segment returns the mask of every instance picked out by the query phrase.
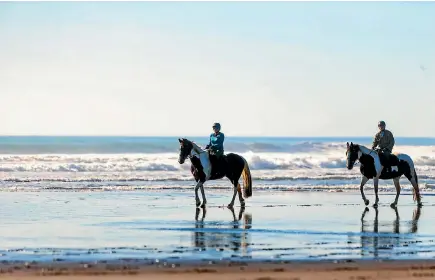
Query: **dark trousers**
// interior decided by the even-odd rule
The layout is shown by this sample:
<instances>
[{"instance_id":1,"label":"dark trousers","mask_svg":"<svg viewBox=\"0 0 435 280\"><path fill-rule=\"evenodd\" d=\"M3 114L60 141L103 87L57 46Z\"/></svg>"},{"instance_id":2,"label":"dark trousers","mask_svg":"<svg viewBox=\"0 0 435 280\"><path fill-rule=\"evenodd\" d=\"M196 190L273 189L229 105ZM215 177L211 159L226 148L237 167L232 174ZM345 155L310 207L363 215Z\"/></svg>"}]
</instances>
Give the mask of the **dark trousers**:
<instances>
[{"instance_id":1,"label":"dark trousers","mask_svg":"<svg viewBox=\"0 0 435 280\"><path fill-rule=\"evenodd\" d=\"M222 155L220 154L216 154L212 152L209 151L209 157L212 169L212 173L216 173L217 171L218 164L222 157Z\"/></svg>"},{"instance_id":2,"label":"dark trousers","mask_svg":"<svg viewBox=\"0 0 435 280\"><path fill-rule=\"evenodd\" d=\"M378 152L381 153L382 153L385 159L385 164L386 166L384 167L390 167L390 162L389 164L391 152L389 150L385 149L380 151Z\"/></svg>"}]
</instances>

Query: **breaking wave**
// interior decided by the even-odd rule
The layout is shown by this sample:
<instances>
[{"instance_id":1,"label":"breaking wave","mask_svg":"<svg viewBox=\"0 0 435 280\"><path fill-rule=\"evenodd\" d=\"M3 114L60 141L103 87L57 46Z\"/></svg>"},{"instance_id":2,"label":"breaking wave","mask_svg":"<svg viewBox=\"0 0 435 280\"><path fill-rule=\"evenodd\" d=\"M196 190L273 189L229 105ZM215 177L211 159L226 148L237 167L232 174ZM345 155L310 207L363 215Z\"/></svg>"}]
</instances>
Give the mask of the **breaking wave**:
<instances>
[{"instance_id":1,"label":"breaking wave","mask_svg":"<svg viewBox=\"0 0 435 280\"><path fill-rule=\"evenodd\" d=\"M136 154L25 154L14 155L6 154L0 155L0 172L118 172L141 171L184 171L189 169L189 163L182 165L177 163L178 153L138 153ZM311 169L344 169L346 164L345 147L342 143L302 143L295 145L291 145L293 151L281 152L236 152L246 158L252 170L288 170ZM398 152L405 152L412 157L417 167L426 168L435 167L435 146L399 146L394 149ZM269 144L268 150L274 149Z\"/></svg>"},{"instance_id":2,"label":"breaking wave","mask_svg":"<svg viewBox=\"0 0 435 280\"><path fill-rule=\"evenodd\" d=\"M69 184L74 187L110 186L119 185L137 186L152 182L165 182L166 187L171 181L179 185L184 182L190 186L193 180L190 170L190 161L180 166L177 152L166 152L157 153L74 153L16 154L6 153L0 154L0 189L26 184L57 188L59 184ZM232 143L225 153L236 152L246 159L250 167L253 180L260 182L280 182L289 185L320 185L324 186L333 185L358 184L360 177L358 165L351 171L346 169L345 143L330 143L306 142L293 144L261 143L250 144ZM413 158L420 181L424 184L435 184L435 146L395 146L395 152L405 152Z\"/></svg>"}]
</instances>

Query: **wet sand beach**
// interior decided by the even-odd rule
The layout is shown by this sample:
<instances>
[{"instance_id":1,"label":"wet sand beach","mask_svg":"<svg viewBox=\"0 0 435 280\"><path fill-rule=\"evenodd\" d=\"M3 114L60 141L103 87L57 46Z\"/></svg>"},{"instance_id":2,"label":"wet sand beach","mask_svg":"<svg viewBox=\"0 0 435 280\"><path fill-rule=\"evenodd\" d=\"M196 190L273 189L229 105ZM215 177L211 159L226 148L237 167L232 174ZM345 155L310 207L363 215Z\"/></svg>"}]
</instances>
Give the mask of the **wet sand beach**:
<instances>
[{"instance_id":1,"label":"wet sand beach","mask_svg":"<svg viewBox=\"0 0 435 280\"><path fill-rule=\"evenodd\" d=\"M397 209L388 207L394 197L392 193L380 193L380 208L365 207L358 192L254 192L254 196L247 200L247 208L241 209L238 205L232 210L225 208L231 197L230 190L206 190L209 206L204 210L195 208L193 191L179 190L104 192L60 192L50 191L28 192L2 192L0 200L2 216L0 243L0 260L2 264L2 277L24 277L42 275L88 275L104 275L112 277L146 275L155 279L214 279L221 278L223 273L230 279L376 279L416 277L433 277L435 269L434 196L423 193L423 207L417 207L413 201L411 193L402 192ZM367 191L368 198L373 200L373 192Z\"/></svg>"}]
</instances>

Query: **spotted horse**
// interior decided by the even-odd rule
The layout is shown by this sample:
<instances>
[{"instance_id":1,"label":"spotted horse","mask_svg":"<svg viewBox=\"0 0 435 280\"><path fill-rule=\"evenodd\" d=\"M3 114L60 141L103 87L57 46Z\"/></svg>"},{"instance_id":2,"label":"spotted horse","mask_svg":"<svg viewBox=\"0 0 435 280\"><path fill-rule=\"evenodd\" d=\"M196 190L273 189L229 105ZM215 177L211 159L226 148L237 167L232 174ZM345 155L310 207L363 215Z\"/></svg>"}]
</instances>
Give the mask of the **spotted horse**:
<instances>
[{"instance_id":1,"label":"spotted horse","mask_svg":"<svg viewBox=\"0 0 435 280\"><path fill-rule=\"evenodd\" d=\"M363 200L366 206L369 204L369 200L365 196L363 188L369 179L373 179L374 183L375 199L374 208L378 207L379 198L378 195L378 187L379 179L386 180L394 179L393 180L396 190L396 194L394 202L390 204L393 208L397 206L401 188L399 181L403 175L411 182L413 193L413 200L417 202L418 206L422 206L421 197L418 182L418 178L413 161L409 155L403 153L391 154L388 161L382 154L361 145L351 143L347 143L346 159L346 166L348 170L352 170L357 159L360 163L360 173L363 175L361 180L360 189Z\"/></svg>"},{"instance_id":2,"label":"spotted horse","mask_svg":"<svg viewBox=\"0 0 435 280\"><path fill-rule=\"evenodd\" d=\"M219 179L226 177L230 180L234 187L234 191L232 199L227 208L233 208L236 194L238 194L241 207L245 207L245 200L244 200L239 182L241 176L243 179L244 191L243 195L246 199L252 196L252 180L250 170L247 161L241 156L233 153L229 153L222 156L220 160L216 160L216 164L212 167L210 163L210 156L207 150L203 149L193 142L184 138L179 138L180 150L178 162L182 165L188 157L191 162L191 171L197 184L195 188L195 192L196 206L199 207L205 208L207 202L203 186L206 181ZM202 207L198 194L199 188L201 190L203 201Z\"/></svg>"}]
</instances>

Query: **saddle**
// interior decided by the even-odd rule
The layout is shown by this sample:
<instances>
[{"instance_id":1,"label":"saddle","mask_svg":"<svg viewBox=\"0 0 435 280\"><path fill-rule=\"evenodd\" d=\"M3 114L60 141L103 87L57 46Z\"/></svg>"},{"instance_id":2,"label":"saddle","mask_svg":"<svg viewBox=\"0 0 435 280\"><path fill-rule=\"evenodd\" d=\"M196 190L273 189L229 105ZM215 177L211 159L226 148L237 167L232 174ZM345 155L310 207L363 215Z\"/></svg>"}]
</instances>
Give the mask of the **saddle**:
<instances>
[{"instance_id":1,"label":"saddle","mask_svg":"<svg viewBox=\"0 0 435 280\"><path fill-rule=\"evenodd\" d=\"M383 167L388 169L389 170L390 170L392 166L398 166L400 161L396 155L392 154L387 155L381 151L377 151L381 164Z\"/></svg>"},{"instance_id":2,"label":"saddle","mask_svg":"<svg viewBox=\"0 0 435 280\"><path fill-rule=\"evenodd\" d=\"M211 165L211 178L209 179L219 179L225 176L226 156L224 155L217 157L217 156L213 154L209 154L210 161Z\"/></svg>"}]
</instances>

